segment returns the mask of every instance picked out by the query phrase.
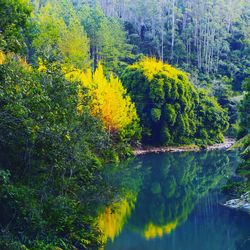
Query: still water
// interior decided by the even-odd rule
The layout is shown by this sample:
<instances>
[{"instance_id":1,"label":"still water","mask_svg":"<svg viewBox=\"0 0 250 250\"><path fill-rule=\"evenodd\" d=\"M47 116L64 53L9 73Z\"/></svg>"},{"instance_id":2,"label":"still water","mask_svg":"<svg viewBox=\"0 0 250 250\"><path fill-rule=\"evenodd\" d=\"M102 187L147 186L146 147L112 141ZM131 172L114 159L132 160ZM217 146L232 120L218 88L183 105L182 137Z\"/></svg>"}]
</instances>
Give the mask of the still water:
<instances>
[{"instance_id":1,"label":"still water","mask_svg":"<svg viewBox=\"0 0 250 250\"><path fill-rule=\"evenodd\" d=\"M214 152L180 153L149 154L124 163L119 167L110 168L106 178L110 185L116 190L117 194L113 202L100 211L98 222L103 235L103 241L106 242L105 250L236 250L250 250L250 215L242 212L231 210L220 205L227 198L221 194L221 186L232 176L237 163L237 154L223 151L215 151Z\"/></svg>"}]
</instances>

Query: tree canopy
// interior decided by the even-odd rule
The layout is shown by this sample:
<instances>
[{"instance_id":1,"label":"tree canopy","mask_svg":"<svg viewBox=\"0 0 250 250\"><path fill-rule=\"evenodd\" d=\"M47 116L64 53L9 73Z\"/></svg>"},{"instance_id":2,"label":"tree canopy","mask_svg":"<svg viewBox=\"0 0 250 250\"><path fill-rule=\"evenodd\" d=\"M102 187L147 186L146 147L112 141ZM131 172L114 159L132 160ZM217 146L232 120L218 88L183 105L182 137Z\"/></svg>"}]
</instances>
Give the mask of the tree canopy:
<instances>
[{"instance_id":1,"label":"tree canopy","mask_svg":"<svg viewBox=\"0 0 250 250\"><path fill-rule=\"evenodd\" d=\"M127 88L129 93L136 105L143 129L143 138L147 143L162 144L175 144L184 143L188 144L193 142L197 139L204 143L210 143L222 141L223 137L222 133L228 128L228 119L226 111L221 108L214 98L210 97L203 91L196 88L189 80L187 74L169 65L151 58L146 58L139 62L127 67L122 77L122 80Z\"/></svg>"}]
</instances>

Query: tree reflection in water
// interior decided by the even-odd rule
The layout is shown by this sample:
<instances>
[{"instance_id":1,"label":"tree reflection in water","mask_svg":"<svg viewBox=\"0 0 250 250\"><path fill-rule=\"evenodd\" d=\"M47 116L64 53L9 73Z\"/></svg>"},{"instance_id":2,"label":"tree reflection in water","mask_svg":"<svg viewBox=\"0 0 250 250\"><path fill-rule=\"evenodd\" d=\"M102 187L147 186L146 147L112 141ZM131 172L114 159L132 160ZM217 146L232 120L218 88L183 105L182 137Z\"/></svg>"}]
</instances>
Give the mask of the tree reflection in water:
<instances>
[{"instance_id":1,"label":"tree reflection in water","mask_svg":"<svg viewBox=\"0 0 250 250\"><path fill-rule=\"evenodd\" d=\"M213 152L185 153L179 153L151 154L139 157L134 160L128 162L124 162L121 166L111 167L109 172L105 177L109 184L115 187L116 192L115 201L111 203L100 211L98 219L99 227L103 235L103 240L104 244L109 238L112 241L120 234L126 223L126 226L147 240L156 238L160 238L167 234L171 234L175 230L177 226L185 222L199 200L208 193L208 191L218 186L222 179L231 175L232 171L231 156L223 151L215 151Z\"/></svg>"}]
</instances>

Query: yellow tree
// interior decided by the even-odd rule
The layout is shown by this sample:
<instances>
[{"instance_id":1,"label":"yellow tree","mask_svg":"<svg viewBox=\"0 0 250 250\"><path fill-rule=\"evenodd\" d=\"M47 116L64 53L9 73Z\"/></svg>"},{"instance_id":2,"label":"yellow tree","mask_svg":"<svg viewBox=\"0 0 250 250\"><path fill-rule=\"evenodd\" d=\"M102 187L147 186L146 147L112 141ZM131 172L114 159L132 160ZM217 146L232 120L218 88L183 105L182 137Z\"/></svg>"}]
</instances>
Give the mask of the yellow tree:
<instances>
[{"instance_id":1,"label":"yellow tree","mask_svg":"<svg viewBox=\"0 0 250 250\"><path fill-rule=\"evenodd\" d=\"M4 63L5 59L5 55L0 49L0 65Z\"/></svg>"},{"instance_id":2,"label":"yellow tree","mask_svg":"<svg viewBox=\"0 0 250 250\"><path fill-rule=\"evenodd\" d=\"M95 116L100 118L107 129L111 133L115 133L120 131L135 121L138 121L138 117L136 111L134 103L132 103L131 99L127 94L126 90L119 79L115 77L111 74L109 79L105 77L102 66L101 63L93 74L90 70L84 72L77 70L66 75L66 77L72 80L77 80L81 82L81 85L79 89L79 103L78 108L79 112L82 112L85 98L90 99L90 105L91 113ZM87 94L83 91L87 88Z\"/></svg>"}]
</instances>

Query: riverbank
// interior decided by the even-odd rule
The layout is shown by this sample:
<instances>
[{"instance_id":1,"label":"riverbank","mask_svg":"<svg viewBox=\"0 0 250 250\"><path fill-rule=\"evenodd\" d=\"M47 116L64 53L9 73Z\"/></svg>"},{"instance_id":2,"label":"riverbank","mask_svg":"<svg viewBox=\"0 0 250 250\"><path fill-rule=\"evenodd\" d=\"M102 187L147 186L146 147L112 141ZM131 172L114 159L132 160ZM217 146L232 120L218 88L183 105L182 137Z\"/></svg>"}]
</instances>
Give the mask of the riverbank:
<instances>
[{"instance_id":1,"label":"riverbank","mask_svg":"<svg viewBox=\"0 0 250 250\"><path fill-rule=\"evenodd\" d=\"M232 147L235 142L236 141L232 138L227 138L226 136L223 143L220 143L205 147L206 148L201 148L196 145L192 145L176 146L158 147L144 146L140 148L135 148L133 152L134 152L135 155L141 155L149 153L155 153L174 152L194 152L207 150L208 151L216 150L221 149L227 149L231 147Z\"/></svg>"}]
</instances>

